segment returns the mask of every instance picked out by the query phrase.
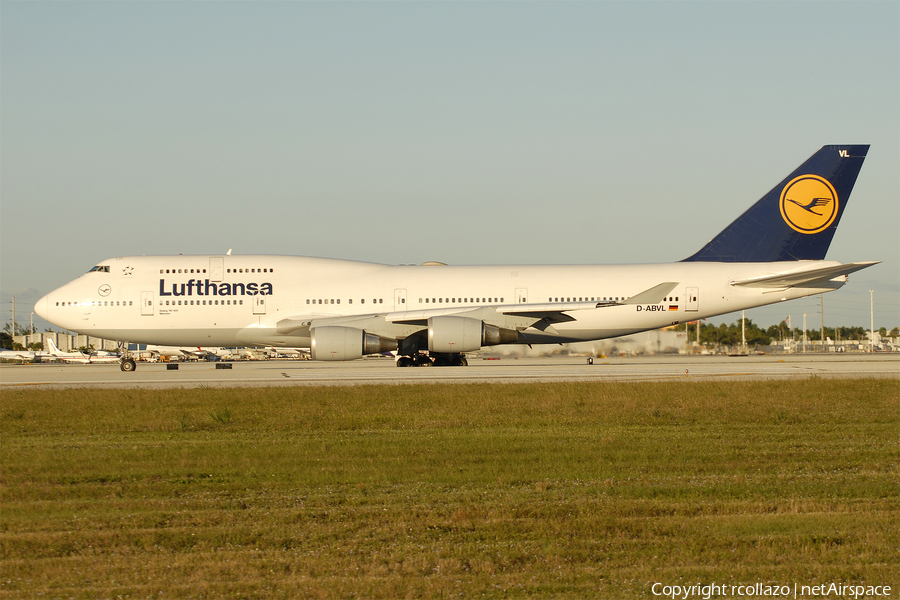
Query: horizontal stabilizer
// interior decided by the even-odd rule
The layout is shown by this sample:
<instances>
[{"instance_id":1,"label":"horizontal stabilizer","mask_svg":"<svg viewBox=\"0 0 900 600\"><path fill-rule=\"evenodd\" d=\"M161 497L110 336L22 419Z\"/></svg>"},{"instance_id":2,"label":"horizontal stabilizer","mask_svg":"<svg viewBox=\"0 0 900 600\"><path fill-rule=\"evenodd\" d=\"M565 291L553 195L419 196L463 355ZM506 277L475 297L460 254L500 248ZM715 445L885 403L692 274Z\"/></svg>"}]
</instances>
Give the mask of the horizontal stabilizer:
<instances>
[{"instance_id":1,"label":"horizontal stabilizer","mask_svg":"<svg viewBox=\"0 0 900 600\"><path fill-rule=\"evenodd\" d=\"M838 277L846 275L879 263L881 261L869 261L836 265L828 267L820 267L782 274L778 274L738 281L730 282L735 286L762 288L780 288L800 286L811 287L809 284L820 282L824 283Z\"/></svg>"}]
</instances>

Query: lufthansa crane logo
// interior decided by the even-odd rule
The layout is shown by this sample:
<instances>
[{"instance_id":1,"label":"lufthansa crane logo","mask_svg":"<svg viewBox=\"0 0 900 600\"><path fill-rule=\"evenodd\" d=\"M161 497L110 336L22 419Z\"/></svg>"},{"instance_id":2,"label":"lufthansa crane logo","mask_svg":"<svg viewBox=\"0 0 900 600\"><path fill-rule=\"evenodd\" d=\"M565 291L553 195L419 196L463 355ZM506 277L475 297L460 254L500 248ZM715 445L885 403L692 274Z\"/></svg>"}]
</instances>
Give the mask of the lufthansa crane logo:
<instances>
[{"instance_id":1,"label":"lufthansa crane logo","mask_svg":"<svg viewBox=\"0 0 900 600\"><path fill-rule=\"evenodd\" d=\"M837 194L832 185L825 179L816 175L809 174L800 176L790 181L782 191L779 205L781 214L786 223L794 230L804 234L816 234L828 228L834 221L837 215L839 202Z\"/></svg>"},{"instance_id":2,"label":"lufthansa crane logo","mask_svg":"<svg viewBox=\"0 0 900 600\"><path fill-rule=\"evenodd\" d=\"M105 297L109 295L111 292L111 286L107 284L103 284L98 288L98 292L101 296Z\"/></svg>"}]
</instances>

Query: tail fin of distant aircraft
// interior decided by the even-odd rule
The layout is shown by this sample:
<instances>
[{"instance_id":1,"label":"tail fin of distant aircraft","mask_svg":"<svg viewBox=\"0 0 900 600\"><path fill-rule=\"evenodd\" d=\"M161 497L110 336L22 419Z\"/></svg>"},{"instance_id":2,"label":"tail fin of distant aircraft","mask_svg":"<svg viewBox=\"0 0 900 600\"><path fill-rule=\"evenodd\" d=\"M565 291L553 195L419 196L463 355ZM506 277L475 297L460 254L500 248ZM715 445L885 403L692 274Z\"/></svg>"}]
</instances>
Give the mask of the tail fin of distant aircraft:
<instances>
[{"instance_id":1,"label":"tail fin of distant aircraft","mask_svg":"<svg viewBox=\"0 0 900 600\"><path fill-rule=\"evenodd\" d=\"M683 261L724 262L768 262L798 260L823 260L833 237L870 145L831 145L824 146L699 251Z\"/></svg>"}]
</instances>

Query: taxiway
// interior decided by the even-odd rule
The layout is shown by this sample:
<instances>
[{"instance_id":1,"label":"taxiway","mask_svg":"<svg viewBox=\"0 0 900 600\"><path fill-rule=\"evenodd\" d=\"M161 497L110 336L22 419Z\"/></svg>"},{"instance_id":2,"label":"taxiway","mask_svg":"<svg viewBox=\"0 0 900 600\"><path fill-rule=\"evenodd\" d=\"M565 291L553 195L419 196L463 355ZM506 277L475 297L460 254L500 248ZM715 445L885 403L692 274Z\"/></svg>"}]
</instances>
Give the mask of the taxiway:
<instances>
[{"instance_id":1,"label":"taxiway","mask_svg":"<svg viewBox=\"0 0 900 600\"><path fill-rule=\"evenodd\" d=\"M177 371L169 369L166 364L139 363L136 372L122 372L117 365L66 365L48 364L0 365L0 389L7 390L24 387L55 388L176 388L317 385L390 385L424 383L495 383L641 381L660 381L683 382L708 380L729 381L822 378L885 378L900 379L900 354L854 354L850 355L776 355L731 357L660 355L648 357L596 359L591 366L584 357L566 357L486 360L470 358L469 367L435 367L397 368L391 359L367 359L343 363L282 360L231 363L231 369L216 368L216 363L178 363Z\"/></svg>"}]
</instances>

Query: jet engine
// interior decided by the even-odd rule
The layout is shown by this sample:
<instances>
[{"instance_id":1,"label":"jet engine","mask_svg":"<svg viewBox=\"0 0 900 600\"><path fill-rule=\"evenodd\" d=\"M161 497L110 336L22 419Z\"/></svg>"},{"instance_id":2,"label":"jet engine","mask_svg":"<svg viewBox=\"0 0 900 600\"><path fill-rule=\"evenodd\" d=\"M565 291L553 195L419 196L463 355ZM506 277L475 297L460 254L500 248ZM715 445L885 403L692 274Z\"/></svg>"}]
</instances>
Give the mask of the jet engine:
<instances>
[{"instance_id":1,"label":"jet engine","mask_svg":"<svg viewBox=\"0 0 900 600\"><path fill-rule=\"evenodd\" d=\"M311 347L311 358L314 360L331 361L352 360L361 358L363 355L379 353L398 349L397 340L368 333L360 329L337 326L321 326L310 329Z\"/></svg>"},{"instance_id":2,"label":"jet engine","mask_svg":"<svg viewBox=\"0 0 900 600\"><path fill-rule=\"evenodd\" d=\"M428 348L429 352L453 353L477 351L483 346L489 346L501 344L518 342L518 331L500 328L496 326L484 323L484 321L465 317L451 316L439 316L428 318Z\"/></svg>"}]
</instances>

